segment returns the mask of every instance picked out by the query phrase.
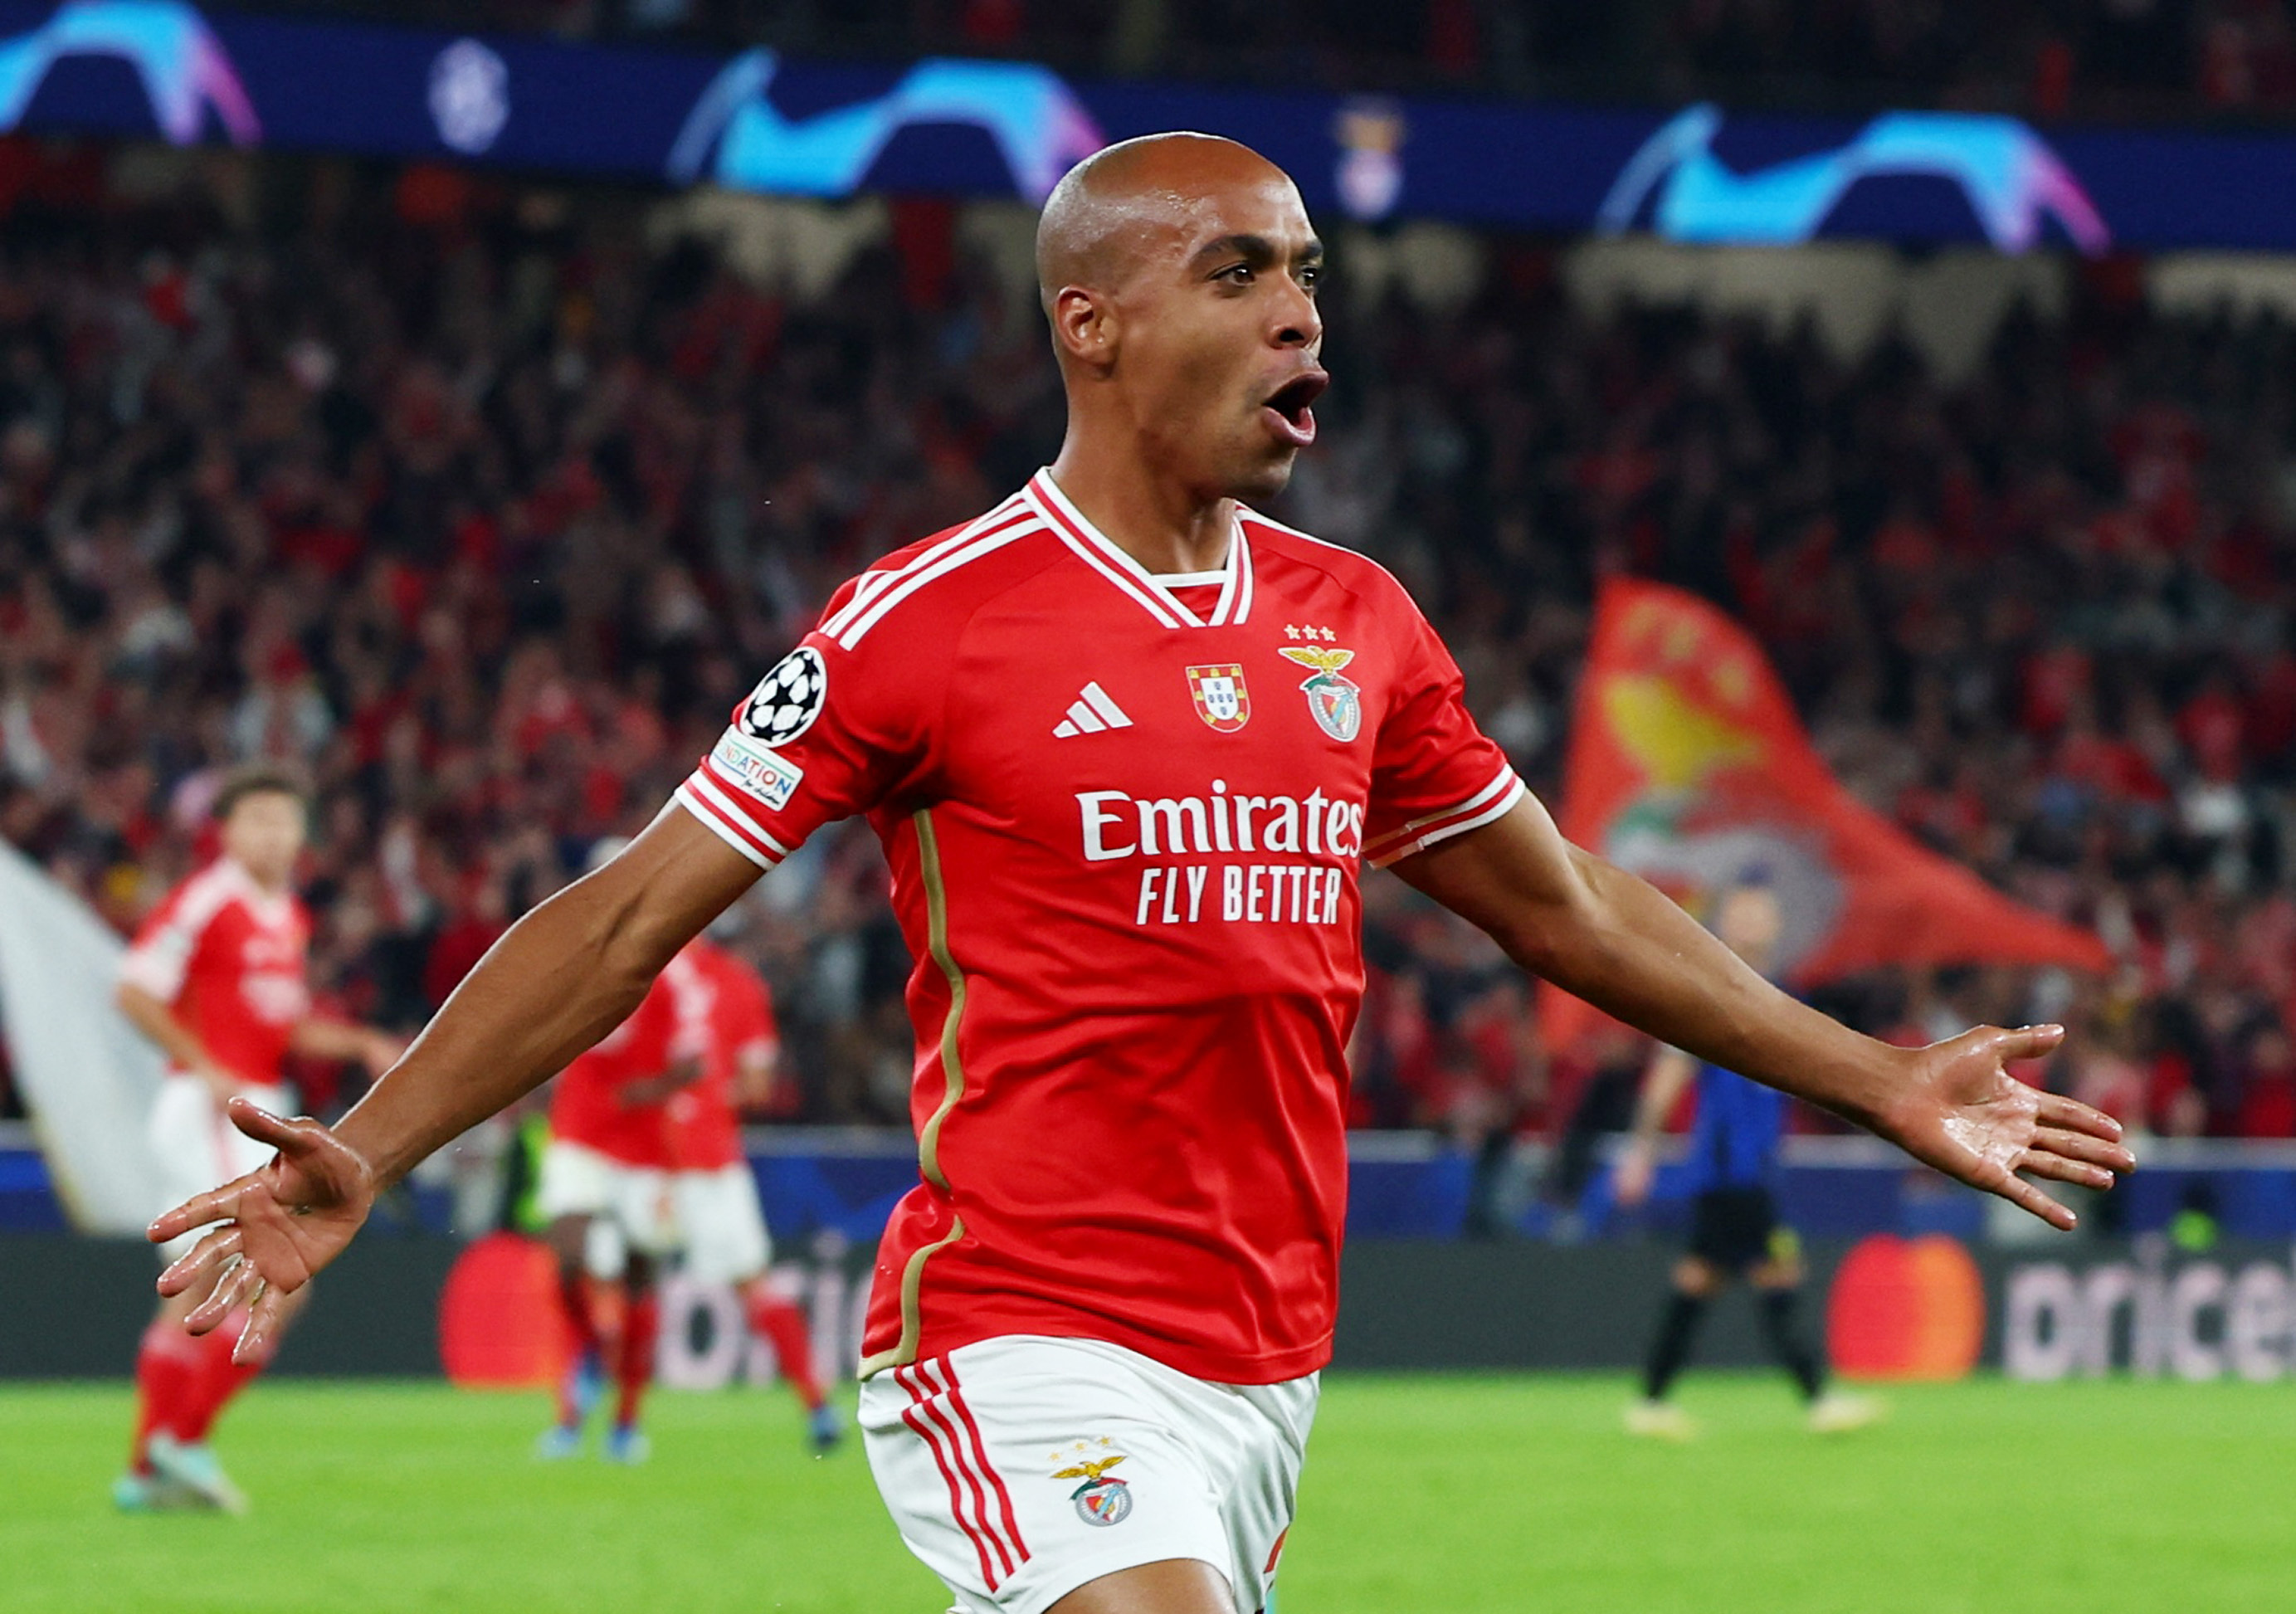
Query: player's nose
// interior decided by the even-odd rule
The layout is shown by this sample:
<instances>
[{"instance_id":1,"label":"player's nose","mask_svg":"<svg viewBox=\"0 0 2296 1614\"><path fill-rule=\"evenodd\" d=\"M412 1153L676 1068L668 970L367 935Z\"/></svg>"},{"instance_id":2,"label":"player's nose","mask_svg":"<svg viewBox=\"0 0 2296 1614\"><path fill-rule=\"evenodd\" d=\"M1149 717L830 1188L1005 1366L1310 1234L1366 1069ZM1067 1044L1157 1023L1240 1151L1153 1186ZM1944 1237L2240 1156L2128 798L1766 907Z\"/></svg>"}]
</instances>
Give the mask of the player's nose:
<instances>
[{"instance_id":1,"label":"player's nose","mask_svg":"<svg viewBox=\"0 0 2296 1614\"><path fill-rule=\"evenodd\" d=\"M1285 290L1275 308L1271 329L1272 344L1279 348L1317 348L1324 330L1316 302L1307 288L1296 281L1285 276Z\"/></svg>"}]
</instances>

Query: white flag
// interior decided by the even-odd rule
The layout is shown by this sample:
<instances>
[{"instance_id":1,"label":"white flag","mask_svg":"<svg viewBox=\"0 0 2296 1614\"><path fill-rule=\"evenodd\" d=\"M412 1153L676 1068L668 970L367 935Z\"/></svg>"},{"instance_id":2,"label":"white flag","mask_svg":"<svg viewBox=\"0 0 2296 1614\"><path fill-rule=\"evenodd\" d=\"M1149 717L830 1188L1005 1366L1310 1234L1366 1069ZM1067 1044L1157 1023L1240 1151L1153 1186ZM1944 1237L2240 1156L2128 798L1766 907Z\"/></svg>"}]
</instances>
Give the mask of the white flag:
<instances>
[{"instance_id":1,"label":"white flag","mask_svg":"<svg viewBox=\"0 0 2296 1614\"><path fill-rule=\"evenodd\" d=\"M121 1015L113 1003L123 943L91 910L13 847L0 840L0 1030L53 1182L74 1225L89 1233L140 1234L150 1218L166 1208L147 1142L148 1118L161 1078L162 1057Z\"/></svg>"}]
</instances>

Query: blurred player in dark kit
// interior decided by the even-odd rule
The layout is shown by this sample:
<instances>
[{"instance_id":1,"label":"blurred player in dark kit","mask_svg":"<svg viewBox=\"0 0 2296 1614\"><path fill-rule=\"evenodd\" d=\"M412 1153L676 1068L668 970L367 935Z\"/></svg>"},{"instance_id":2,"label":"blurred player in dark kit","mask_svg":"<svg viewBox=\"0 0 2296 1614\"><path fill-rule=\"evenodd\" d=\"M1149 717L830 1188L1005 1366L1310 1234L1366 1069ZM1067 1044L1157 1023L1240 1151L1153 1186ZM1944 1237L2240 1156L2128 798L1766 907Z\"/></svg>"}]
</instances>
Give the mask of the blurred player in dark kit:
<instances>
[{"instance_id":1,"label":"blurred player in dark kit","mask_svg":"<svg viewBox=\"0 0 2296 1614\"><path fill-rule=\"evenodd\" d=\"M1617 1198L1629 1208L1647 1200L1654 1178L1656 1139L1687 1086L1696 1081L1696 1111L1688 1153L1694 1200L1689 1248L1675 1269L1672 1291L1647 1358L1643 1399L1628 1408L1626 1426L1634 1434L1686 1439L1696 1433L1695 1422L1667 1397L1710 1302L1733 1280L1742 1275L1756 1291L1765 1338L1808 1402L1809 1426L1819 1432L1842 1432L1874 1421L1882 1409L1869 1397L1826 1392L1821 1356L1799 1332L1794 1314L1805 1276L1798 1236L1779 1217L1773 1186L1784 1123L1785 1094L1668 1047L1653 1061L1644 1086L1630 1141L1618 1167ZM1774 967L1782 920L1777 896L1766 882L1751 877L1723 892L1714 904L1714 931L1747 965L1767 976Z\"/></svg>"}]
</instances>

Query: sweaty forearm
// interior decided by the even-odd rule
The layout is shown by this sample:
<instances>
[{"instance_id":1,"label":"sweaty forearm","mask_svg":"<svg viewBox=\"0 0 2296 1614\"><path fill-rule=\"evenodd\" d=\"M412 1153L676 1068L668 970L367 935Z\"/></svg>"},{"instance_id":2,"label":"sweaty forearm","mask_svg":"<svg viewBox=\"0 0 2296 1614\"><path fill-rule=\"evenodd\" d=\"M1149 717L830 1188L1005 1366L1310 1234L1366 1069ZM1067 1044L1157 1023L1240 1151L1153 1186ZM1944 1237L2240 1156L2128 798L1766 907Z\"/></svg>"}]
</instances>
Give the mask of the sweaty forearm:
<instances>
[{"instance_id":1,"label":"sweaty forearm","mask_svg":"<svg viewBox=\"0 0 2296 1614\"><path fill-rule=\"evenodd\" d=\"M1903 1076L1901 1053L1840 1025L1774 987L1655 888L1565 841L1541 805L1527 798L1507 818L1409 858L1395 867L1404 879L1492 935L1519 964L1677 1049L1808 1100L1870 1127L1886 1110Z\"/></svg>"},{"instance_id":2,"label":"sweaty forearm","mask_svg":"<svg viewBox=\"0 0 2296 1614\"><path fill-rule=\"evenodd\" d=\"M1890 1093L1892 1050L1800 1004L1767 981L1665 896L1642 880L1585 853L1573 851L1585 895L1524 940L1525 965L1601 1009L1686 1053L1808 1100L1857 1121L1871 1123Z\"/></svg>"}]
</instances>

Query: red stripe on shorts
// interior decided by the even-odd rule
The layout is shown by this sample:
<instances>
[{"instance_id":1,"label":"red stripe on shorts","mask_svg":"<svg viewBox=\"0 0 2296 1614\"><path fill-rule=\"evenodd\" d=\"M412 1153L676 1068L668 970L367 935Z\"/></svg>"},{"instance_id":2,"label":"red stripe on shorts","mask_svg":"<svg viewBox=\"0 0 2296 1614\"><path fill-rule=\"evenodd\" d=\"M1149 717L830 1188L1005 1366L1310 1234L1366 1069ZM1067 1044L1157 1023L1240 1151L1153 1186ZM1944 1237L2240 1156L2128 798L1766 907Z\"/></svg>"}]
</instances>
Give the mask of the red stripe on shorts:
<instances>
[{"instance_id":1,"label":"red stripe on shorts","mask_svg":"<svg viewBox=\"0 0 2296 1614\"><path fill-rule=\"evenodd\" d=\"M996 1523L989 1515L987 1489L981 1483L964 1439L947 1405L947 1392L936 1378L934 1364L919 1363L913 1371L930 1393L922 1409L947 1438L951 1456L971 1490L977 1517L996 1552L1008 1578L1020 1563Z\"/></svg>"},{"instance_id":2,"label":"red stripe on shorts","mask_svg":"<svg viewBox=\"0 0 2296 1614\"><path fill-rule=\"evenodd\" d=\"M1030 1555L1019 1529L1010 1495L1001 1477L988 1461L979 1427L964 1398L951 1360L944 1356L932 1365L947 1380L948 1400L965 1427L971 1440L972 1452L996 1493L1004 1529L1023 1564Z\"/></svg>"},{"instance_id":3,"label":"red stripe on shorts","mask_svg":"<svg viewBox=\"0 0 2296 1614\"><path fill-rule=\"evenodd\" d=\"M919 1414L926 1409L927 1396L918 1381L907 1376L914 1369L895 1368L896 1381L912 1397L912 1405L902 1412L903 1420L928 1446L948 1488L954 1520L974 1546L986 1586L994 1593L1000 1579L996 1565L991 1562L990 1538L984 1528L978 1528L966 1518L964 1490L933 1426ZM997 1558L1009 1563L1000 1544L996 1550Z\"/></svg>"}]
</instances>

